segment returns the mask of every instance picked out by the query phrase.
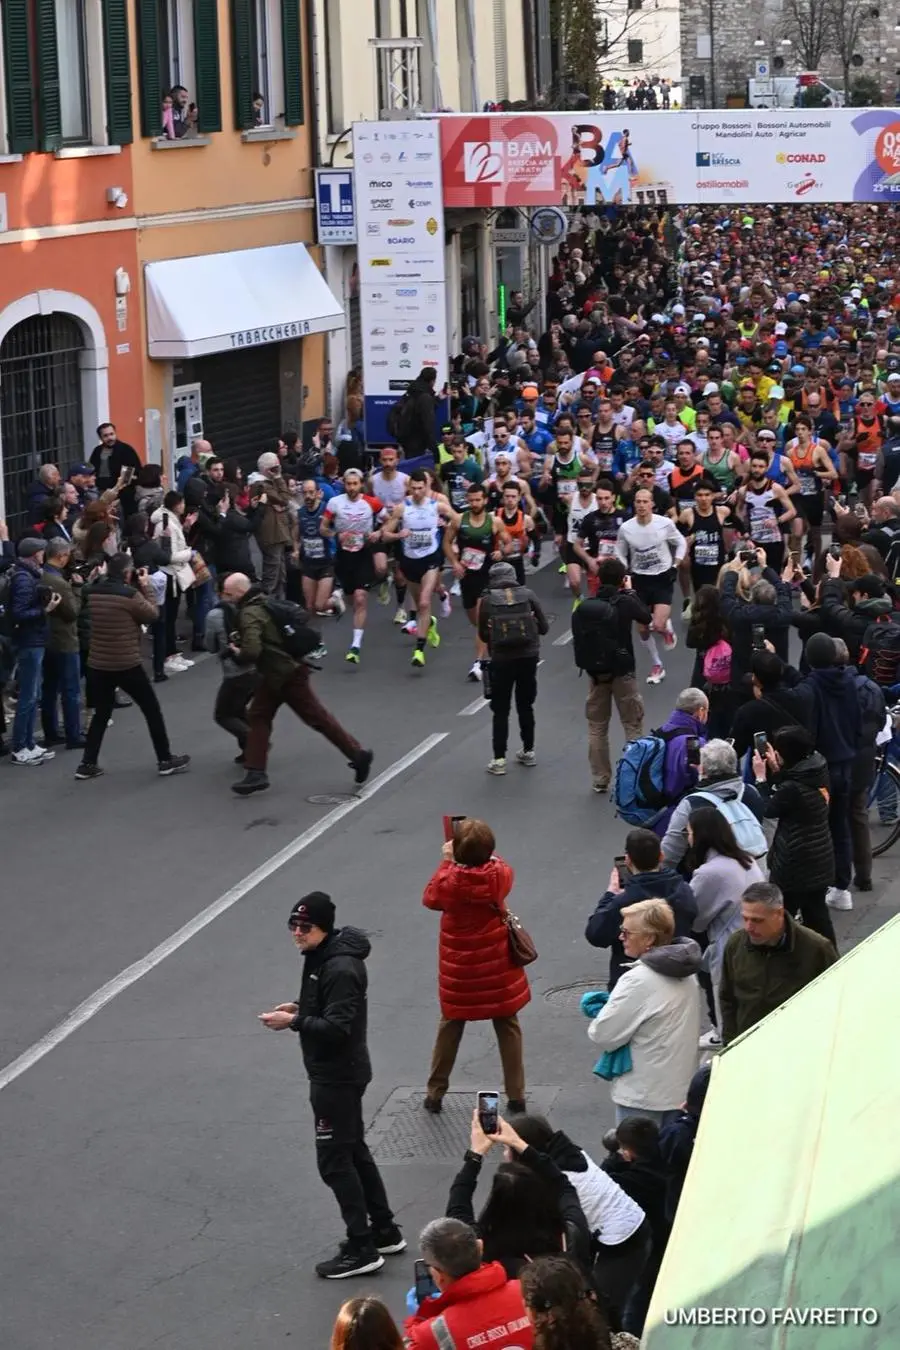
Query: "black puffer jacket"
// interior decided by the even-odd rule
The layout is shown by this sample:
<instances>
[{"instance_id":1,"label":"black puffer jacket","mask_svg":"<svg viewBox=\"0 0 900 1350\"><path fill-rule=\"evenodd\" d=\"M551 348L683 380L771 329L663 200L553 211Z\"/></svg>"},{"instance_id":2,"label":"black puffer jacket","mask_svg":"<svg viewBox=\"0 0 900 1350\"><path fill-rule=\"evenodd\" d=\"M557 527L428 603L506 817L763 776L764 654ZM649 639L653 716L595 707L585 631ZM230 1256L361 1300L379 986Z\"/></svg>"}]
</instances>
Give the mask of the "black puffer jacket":
<instances>
[{"instance_id":1,"label":"black puffer jacket","mask_svg":"<svg viewBox=\"0 0 900 1350\"><path fill-rule=\"evenodd\" d=\"M842 639L848 647L851 663L856 663L863 638L870 624L875 622L882 616L891 612L892 602L887 596L879 598L865 598L852 607L847 604L849 585L840 579L829 579L821 583L821 607L824 631L833 637Z\"/></svg>"},{"instance_id":2,"label":"black puffer jacket","mask_svg":"<svg viewBox=\"0 0 900 1350\"><path fill-rule=\"evenodd\" d=\"M834 852L829 826L827 793L829 785L828 769L824 758L817 750L790 769L780 772L770 784L758 784L759 790L765 801L765 815L779 821L768 856L770 879L784 891L813 890L833 885L835 875Z\"/></svg>"},{"instance_id":3,"label":"black puffer jacket","mask_svg":"<svg viewBox=\"0 0 900 1350\"><path fill-rule=\"evenodd\" d=\"M766 640L770 640L780 658L787 662L792 610L792 591L773 569L767 567L762 570L762 578L775 586L776 598L774 604L759 604L744 599L737 593L738 577L735 572L726 572L722 584L721 607L722 613L731 630L732 660L731 687L740 688L742 679L750 669L753 650L752 631L754 626L762 626Z\"/></svg>"},{"instance_id":4,"label":"black puffer jacket","mask_svg":"<svg viewBox=\"0 0 900 1350\"><path fill-rule=\"evenodd\" d=\"M364 963L371 950L369 939L360 929L345 927L331 933L321 945L305 955L298 1011L290 1027L299 1034L304 1063L311 1084L364 1086L370 1082L372 1075L367 1042L367 973Z\"/></svg>"}]
</instances>

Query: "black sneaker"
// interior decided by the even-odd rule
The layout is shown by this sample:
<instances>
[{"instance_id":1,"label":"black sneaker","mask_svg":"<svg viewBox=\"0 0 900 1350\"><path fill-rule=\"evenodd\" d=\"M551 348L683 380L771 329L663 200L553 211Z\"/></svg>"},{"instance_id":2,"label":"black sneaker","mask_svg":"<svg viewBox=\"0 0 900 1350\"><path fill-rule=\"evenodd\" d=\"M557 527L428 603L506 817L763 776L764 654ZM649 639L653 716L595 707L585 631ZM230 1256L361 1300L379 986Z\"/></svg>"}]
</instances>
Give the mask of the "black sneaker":
<instances>
[{"instance_id":1,"label":"black sneaker","mask_svg":"<svg viewBox=\"0 0 900 1350\"><path fill-rule=\"evenodd\" d=\"M239 766L244 766L245 762L244 752L242 750L238 755L234 757L234 763Z\"/></svg>"},{"instance_id":2,"label":"black sneaker","mask_svg":"<svg viewBox=\"0 0 900 1350\"><path fill-rule=\"evenodd\" d=\"M90 764L82 762L77 768L74 776L76 780L83 781L95 779L103 775L104 771L96 764Z\"/></svg>"},{"instance_id":3,"label":"black sneaker","mask_svg":"<svg viewBox=\"0 0 900 1350\"><path fill-rule=\"evenodd\" d=\"M160 776L170 776L175 773L186 769L190 762L190 755L172 755L169 759L158 762L158 772Z\"/></svg>"},{"instance_id":4,"label":"black sneaker","mask_svg":"<svg viewBox=\"0 0 900 1350\"><path fill-rule=\"evenodd\" d=\"M231 790L239 796L248 796L254 793L268 789L270 784L267 776L263 771L248 770L244 778L231 786Z\"/></svg>"},{"instance_id":5,"label":"black sneaker","mask_svg":"<svg viewBox=\"0 0 900 1350\"><path fill-rule=\"evenodd\" d=\"M507 1104L507 1114L524 1114L527 1108L525 1100L508 1099Z\"/></svg>"},{"instance_id":6,"label":"black sneaker","mask_svg":"<svg viewBox=\"0 0 900 1350\"><path fill-rule=\"evenodd\" d=\"M164 671L154 674L153 679L153 683L158 684L168 681L169 677Z\"/></svg>"},{"instance_id":7,"label":"black sneaker","mask_svg":"<svg viewBox=\"0 0 900 1350\"><path fill-rule=\"evenodd\" d=\"M407 1244L398 1226L395 1224L381 1232L373 1229L372 1238L378 1252L383 1255L392 1255L401 1253L407 1248Z\"/></svg>"},{"instance_id":8,"label":"black sneaker","mask_svg":"<svg viewBox=\"0 0 900 1350\"><path fill-rule=\"evenodd\" d=\"M351 762L351 766L354 770L354 780L357 786L362 786L367 780L369 776L374 757L373 751L361 751L356 760Z\"/></svg>"},{"instance_id":9,"label":"black sneaker","mask_svg":"<svg viewBox=\"0 0 900 1350\"><path fill-rule=\"evenodd\" d=\"M336 1256L316 1265L316 1273L321 1278L334 1280L372 1273L381 1269L385 1263L384 1258L372 1243L365 1247L352 1246L348 1243L343 1243Z\"/></svg>"},{"instance_id":10,"label":"black sneaker","mask_svg":"<svg viewBox=\"0 0 900 1350\"><path fill-rule=\"evenodd\" d=\"M430 1114L440 1114L442 1111L442 1103L441 1099L427 1096L422 1100L422 1106L425 1111Z\"/></svg>"}]
</instances>

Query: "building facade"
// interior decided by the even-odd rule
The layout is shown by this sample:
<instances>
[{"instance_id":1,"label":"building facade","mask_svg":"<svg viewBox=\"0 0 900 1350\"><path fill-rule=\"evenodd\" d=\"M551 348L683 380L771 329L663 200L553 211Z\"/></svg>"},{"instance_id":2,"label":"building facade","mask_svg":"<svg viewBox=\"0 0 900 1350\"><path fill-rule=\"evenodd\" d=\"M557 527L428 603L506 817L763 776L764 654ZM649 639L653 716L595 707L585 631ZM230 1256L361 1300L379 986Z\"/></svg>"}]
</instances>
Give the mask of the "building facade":
<instances>
[{"instance_id":1,"label":"building facade","mask_svg":"<svg viewBox=\"0 0 900 1350\"><path fill-rule=\"evenodd\" d=\"M681 0L681 62L686 106L707 107L744 106L748 101L748 80L794 77L806 67L783 0L746 0L742 3L701 0ZM851 69L851 81L864 75L877 81L884 101L892 104L900 79L900 17L891 7L872 5ZM841 60L833 50L825 50L817 66L824 81L836 88L842 88ZM749 98L750 104L762 101L756 98Z\"/></svg>"},{"instance_id":2,"label":"building facade","mask_svg":"<svg viewBox=\"0 0 900 1350\"><path fill-rule=\"evenodd\" d=\"M112 418L124 440L142 443L141 329L127 293L138 277L131 160L132 120L128 94L127 0L82 0L74 24L53 0L4 0L0 7L0 463L0 518L6 518L13 533L25 521L25 493L42 462L58 462L62 469L83 459L97 443L97 424Z\"/></svg>"},{"instance_id":3,"label":"building facade","mask_svg":"<svg viewBox=\"0 0 900 1350\"><path fill-rule=\"evenodd\" d=\"M414 117L436 111L478 111L487 103L532 99L548 81L550 40L548 0L366 0L311 0L315 49L315 119L319 164L352 170L352 123L386 117ZM458 351L463 335L497 331L498 284L513 289L530 283L527 229L520 230L513 243L495 243L484 211L450 211L446 218L448 327L451 351ZM328 380L332 417L342 417L348 371L361 365L363 339L359 322L358 274L356 246L347 244L325 247L325 279L348 313L347 329L329 339Z\"/></svg>"},{"instance_id":4,"label":"building facade","mask_svg":"<svg viewBox=\"0 0 900 1350\"><path fill-rule=\"evenodd\" d=\"M602 64L603 74L610 80L631 81L655 77L668 80L675 86L680 85L682 55L680 25L681 0L614 0L603 6L603 22L608 48Z\"/></svg>"},{"instance_id":5,"label":"building facade","mask_svg":"<svg viewBox=\"0 0 900 1350\"><path fill-rule=\"evenodd\" d=\"M309 14L298 0L1 0L0 15L0 449L3 471L0 510L16 525L24 510L24 492L42 462L57 462L64 471L94 448L97 424L109 418L143 456L171 465L197 435L248 464L284 429L296 429L325 412L325 333L344 328L344 308L327 289L314 243Z\"/></svg>"},{"instance_id":6,"label":"building facade","mask_svg":"<svg viewBox=\"0 0 900 1350\"><path fill-rule=\"evenodd\" d=\"M132 153L138 261L143 276L138 298L145 341L142 359L147 454L176 460L198 435L211 441L219 455L239 458L247 468L285 430L296 430L325 411L325 333L344 326L344 315L321 276L318 251L314 246L308 13L299 0L131 0L135 38L130 55L135 98L135 137ZM170 121L169 91L174 90L175 122Z\"/></svg>"}]
</instances>

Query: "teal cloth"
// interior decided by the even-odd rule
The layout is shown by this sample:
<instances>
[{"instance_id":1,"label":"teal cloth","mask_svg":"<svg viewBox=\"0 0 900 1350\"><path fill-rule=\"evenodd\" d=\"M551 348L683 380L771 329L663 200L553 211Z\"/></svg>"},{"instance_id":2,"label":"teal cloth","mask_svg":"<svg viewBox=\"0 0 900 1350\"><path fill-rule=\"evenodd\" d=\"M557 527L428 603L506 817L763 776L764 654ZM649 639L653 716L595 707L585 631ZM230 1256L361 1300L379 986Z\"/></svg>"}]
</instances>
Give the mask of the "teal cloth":
<instances>
[{"instance_id":1,"label":"teal cloth","mask_svg":"<svg viewBox=\"0 0 900 1350\"><path fill-rule=\"evenodd\" d=\"M594 1067L593 1073L607 1081L613 1079L633 1070L630 1048L627 1044L614 1050L604 1052ZM608 991L590 991L583 995L581 1001L581 1011L587 1017L592 1019L598 1015L606 1004L610 996Z\"/></svg>"}]
</instances>

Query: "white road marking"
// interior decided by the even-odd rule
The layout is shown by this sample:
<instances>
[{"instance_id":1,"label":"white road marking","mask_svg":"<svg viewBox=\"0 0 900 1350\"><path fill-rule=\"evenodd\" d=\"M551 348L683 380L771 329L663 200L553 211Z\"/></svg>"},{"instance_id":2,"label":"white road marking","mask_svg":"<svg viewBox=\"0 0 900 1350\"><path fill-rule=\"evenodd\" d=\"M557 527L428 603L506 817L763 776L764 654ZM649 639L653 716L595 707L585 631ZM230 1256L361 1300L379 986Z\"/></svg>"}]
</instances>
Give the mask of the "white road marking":
<instances>
[{"instance_id":1,"label":"white road marking","mask_svg":"<svg viewBox=\"0 0 900 1350\"><path fill-rule=\"evenodd\" d=\"M435 733L426 738L365 786L357 796L335 808L248 875L142 958L122 971L87 998L56 1026L0 1071L0 1092L7 1087L95 1016L108 1004L179 949L219 917L316 841L324 834L446 739L449 733Z\"/></svg>"},{"instance_id":2,"label":"white road marking","mask_svg":"<svg viewBox=\"0 0 900 1350\"><path fill-rule=\"evenodd\" d=\"M473 716L489 705L487 701L480 694L474 701L459 711L458 716Z\"/></svg>"},{"instance_id":3,"label":"white road marking","mask_svg":"<svg viewBox=\"0 0 900 1350\"><path fill-rule=\"evenodd\" d=\"M559 637L554 640L552 645L556 647L561 647L566 645L572 641L572 632L570 628L562 633Z\"/></svg>"}]
</instances>

